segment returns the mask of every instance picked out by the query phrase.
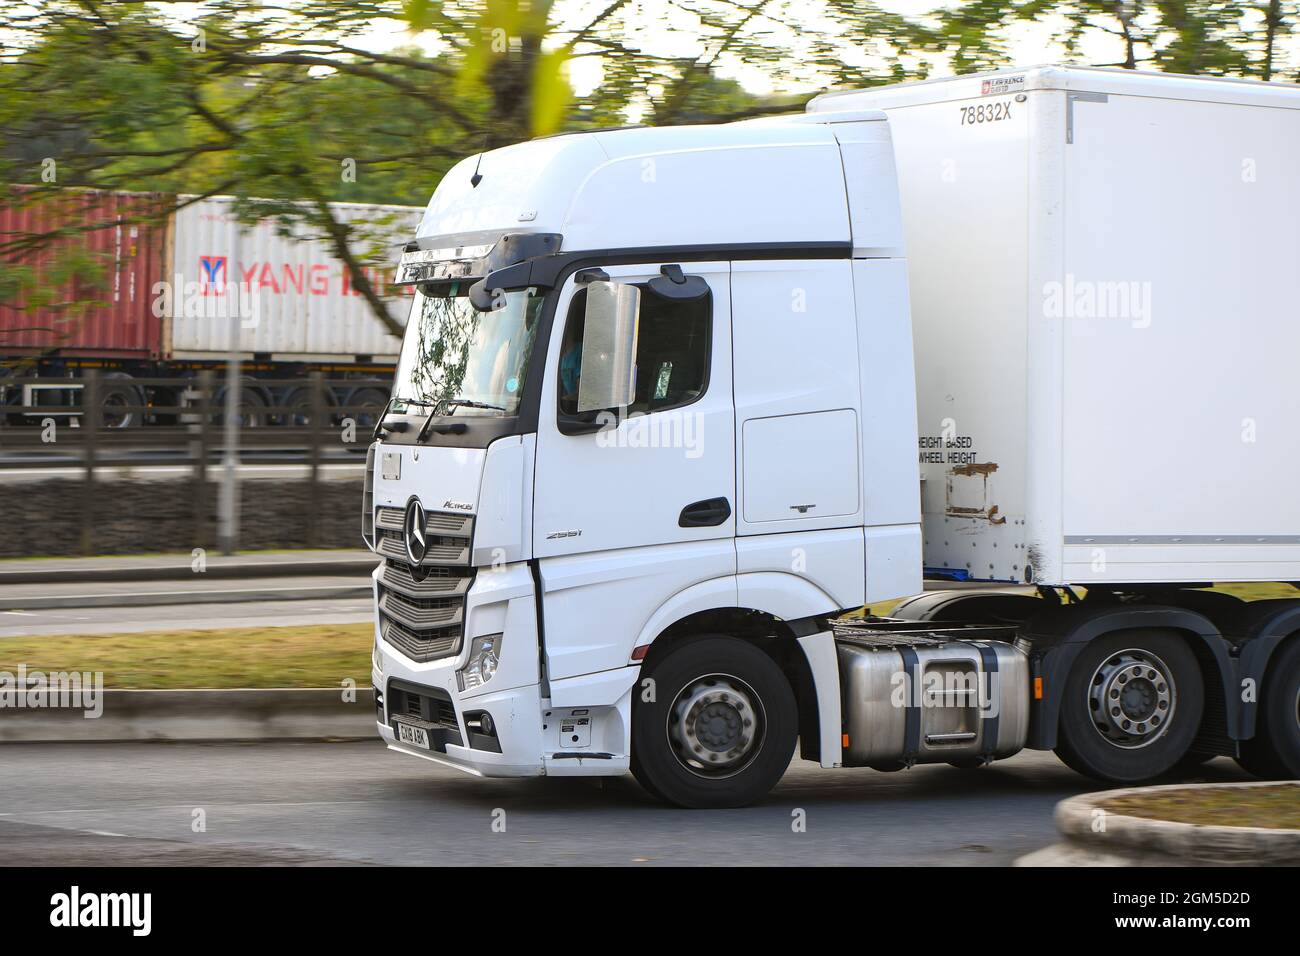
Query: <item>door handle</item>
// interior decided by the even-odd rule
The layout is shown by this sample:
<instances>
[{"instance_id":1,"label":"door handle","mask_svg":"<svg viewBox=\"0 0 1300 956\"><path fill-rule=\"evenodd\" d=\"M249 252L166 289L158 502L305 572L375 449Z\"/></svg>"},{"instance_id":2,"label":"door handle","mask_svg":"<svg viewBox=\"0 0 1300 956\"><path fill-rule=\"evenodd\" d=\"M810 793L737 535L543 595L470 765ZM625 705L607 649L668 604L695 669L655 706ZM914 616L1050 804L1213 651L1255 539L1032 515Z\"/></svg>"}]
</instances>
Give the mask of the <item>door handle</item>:
<instances>
[{"instance_id":1,"label":"door handle","mask_svg":"<svg viewBox=\"0 0 1300 956\"><path fill-rule=\"evenodd\" d=\"M683 508L679 518L679 527L709 527L723 524L731 515L731 510L728 500L724 497L719 497L693 503Z\"/></svg>"}]
</instances>

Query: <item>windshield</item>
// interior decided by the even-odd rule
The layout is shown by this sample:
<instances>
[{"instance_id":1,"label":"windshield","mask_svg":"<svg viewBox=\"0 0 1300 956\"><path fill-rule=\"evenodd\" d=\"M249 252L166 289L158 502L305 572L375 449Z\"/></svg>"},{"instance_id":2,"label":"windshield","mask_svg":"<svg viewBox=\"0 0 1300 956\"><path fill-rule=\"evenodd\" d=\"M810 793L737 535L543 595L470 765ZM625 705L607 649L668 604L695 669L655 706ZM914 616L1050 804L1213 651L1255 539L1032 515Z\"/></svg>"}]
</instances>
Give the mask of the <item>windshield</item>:
<instances>
[{"instance_id":1,"label":"windshield","mask_svg":"<svg viewBox=\"0 0 1300 956\"><path fill-rule=\"evenodd\" d=\"M517 414L544 296L530 291L505 292L505 307L492 312L477 312L466 297L467 286L452 286L448 294L431 295L416 291L397 367L393 392L395 402L433 408L435 414L510 416Z\"/></svg>"}]
</instances>

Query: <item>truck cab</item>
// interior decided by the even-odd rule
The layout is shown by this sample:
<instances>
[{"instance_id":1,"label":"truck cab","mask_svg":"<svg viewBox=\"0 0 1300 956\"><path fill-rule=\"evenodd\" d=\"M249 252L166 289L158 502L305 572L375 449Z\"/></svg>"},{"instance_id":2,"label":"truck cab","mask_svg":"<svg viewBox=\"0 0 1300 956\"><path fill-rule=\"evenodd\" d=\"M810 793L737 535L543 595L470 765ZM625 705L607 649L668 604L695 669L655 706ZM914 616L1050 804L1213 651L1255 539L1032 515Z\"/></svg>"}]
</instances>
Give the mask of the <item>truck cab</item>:
<instances>
[{"instance_id":1,"label":"truck cab","mask_svg":"<svg viewBox=\"0 0 1300 956\"><path fill-rule=\"evenodd\" d=\"M668 706L679 729L667 756L679 760L687 789L722 785L724 803L749 791L724 782L759 775L764 791L784 770L803 721L806 754L838 763L838 683L823 679L819 703L815 671L835 668L833 647L810 654L798 644L819 617L920 591L920 523L911 332L893 151L883 113L860 111L725 125L583 133L531 141L469 158L446 174L403 258L397 280L417 286L390 404L368 462L364 518L368 541L385 562L373 574L377 612L374 667L379 733L395 748L485 776L645 773L634 756L635 710ZM744 674L696 674L665 689L648 668L687 643L705 660L749 653ZM762 683L785 684L779 699L765 700ZM818 705L837 714L823 736Z\"/></svg>"}]
</instances>

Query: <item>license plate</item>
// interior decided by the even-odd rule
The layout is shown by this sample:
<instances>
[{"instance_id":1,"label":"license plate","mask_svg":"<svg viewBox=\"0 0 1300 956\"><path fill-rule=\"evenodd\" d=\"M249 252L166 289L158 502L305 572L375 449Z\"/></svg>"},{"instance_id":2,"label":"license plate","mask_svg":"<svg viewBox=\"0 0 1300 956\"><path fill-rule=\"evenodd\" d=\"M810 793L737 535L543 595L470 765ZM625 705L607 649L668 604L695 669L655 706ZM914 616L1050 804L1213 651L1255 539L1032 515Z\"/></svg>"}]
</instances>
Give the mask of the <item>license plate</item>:
<instances>
[{"instance_id":1,"label":"license plate","mask_svg":"<svg viewBox=\"0 0 1300 956\"><path fill-rule=\"evenodd\" d=\"M398 739L400 742L424 749L431 749L429 734L425 729L397 721L395 725Z\"/></svg>"}]
</instances>

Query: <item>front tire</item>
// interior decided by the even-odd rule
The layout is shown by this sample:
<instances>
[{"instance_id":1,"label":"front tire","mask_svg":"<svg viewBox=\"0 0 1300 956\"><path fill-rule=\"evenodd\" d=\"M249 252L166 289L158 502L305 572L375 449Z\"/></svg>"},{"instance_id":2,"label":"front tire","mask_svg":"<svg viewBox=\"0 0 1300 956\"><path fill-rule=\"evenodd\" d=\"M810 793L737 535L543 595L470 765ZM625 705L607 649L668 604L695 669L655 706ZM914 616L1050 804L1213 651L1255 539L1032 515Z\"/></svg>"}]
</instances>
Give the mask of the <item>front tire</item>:
<instances>
[{"instance_id":1,"label":"front tire","mask_svg":"<svg viewBox=\"0 0 1300 956\"><path fill-rule=\"evenodd\" d=\"M1167 631L1128 629L1093 640L1080 654L1065 683L1056 753L1073 770L1102 781L1129 784L1153 779L1168 773L1185 757L1198 731L1204 707L1203 679L1197 659L1183 637Z\"/></svg>"},{"instance_id":2,"label":"front tire","mask_svg":"<svg viewBox=\"0 0 1300 956\"><path fill-rule=\"evenodd\" d=\"M649 666L645 676L653 680L654 700L647 702L640 695L633 699L631 771L648 792L670 803L689 808L743 807L760 799L780 780L791 760L797 736L797 709L794 694L786 677L770 657L751 643L729 636L703 635L677 643Z\"/></svg>"}]
</instances>

